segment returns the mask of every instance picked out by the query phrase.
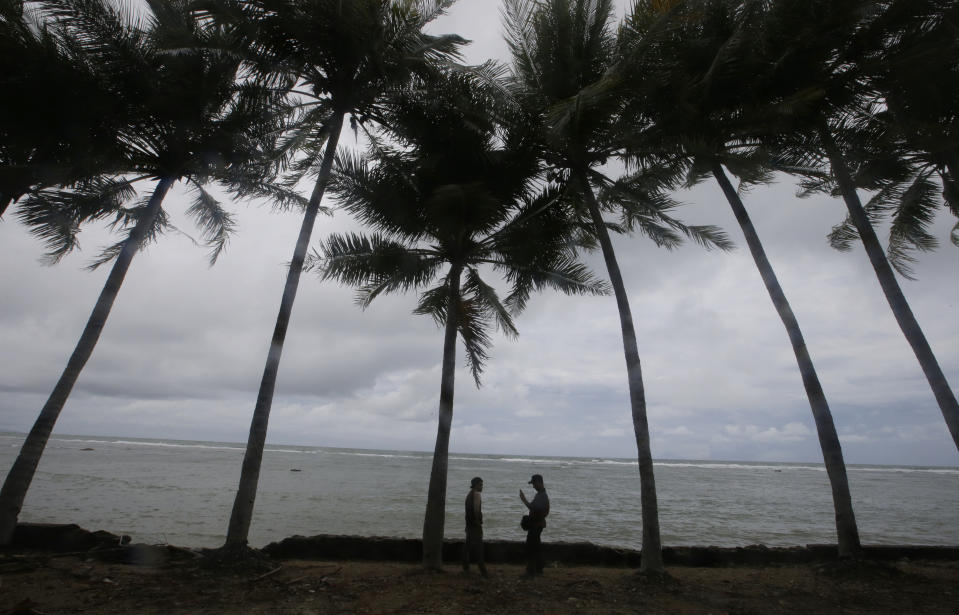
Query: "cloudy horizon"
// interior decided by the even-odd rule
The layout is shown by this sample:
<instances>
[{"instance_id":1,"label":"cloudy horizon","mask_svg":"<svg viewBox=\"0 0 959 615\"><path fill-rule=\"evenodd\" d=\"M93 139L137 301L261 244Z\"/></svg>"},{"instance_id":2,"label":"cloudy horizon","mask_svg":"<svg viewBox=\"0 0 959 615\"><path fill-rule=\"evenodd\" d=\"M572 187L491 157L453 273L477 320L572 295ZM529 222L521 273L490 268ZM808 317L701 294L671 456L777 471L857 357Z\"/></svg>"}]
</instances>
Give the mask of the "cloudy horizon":
<instances>
[{"instance_id":1,"label":"cloudy horizon","mask_svg":"<svg viewBox=\"0 0 959 615\"><path fill-rule=\"evenodd\" d=\"M218 264L208 268L205 251L188 237L196 232L182 214L189 200L178 187L165 203L178 229L135 257L107 325L54 430L58 434L245 442L289 261L301 219L298 213L272 213L267 205L237 204L237 232ZM790 344L718 185L707 182L676 195L685 205L677 214L685 223L720 225L738 245L733 253L708 252L692 244L667 253L640 236L614 238L636 326L645 384L654 459L822 462L815 428ZM861 245L844 254L828 247L825 234L846 215L842 202L825 196L797 200L793 181L782 177L776 185L751 189L743 198L804 334L836 422L847 463L959 466L959 455L917 361L893 318ZM364 312L353 303L353 291L305 274L301 281L280 368L267 441L274 444L433 451L443 335L430 318L412 315L415 295L381 296ZM635 458L635 449L618 317L613 297L573 297L543 292L517 320L518 340L496 335L481 389L475 388L459 349L451 452ZM16 219L14 205L0 223L0 283L6 291L0 314L0 431L28 431L64 366L110 269L82 270L112 238L102 226L83 230L80 250L52 268L39 264L43 246ZM899 281L954 391L959 381L958 287L955 273L959 249L948 241L954 218L941 211L933 229L941 248L918 256L915 281ZM459 33L474 40L469 61L502 54L498 13L462 2L434 29ZM356 228L344 213L317 219L312 246L330 233ZM599 254L589 257L594 273L606 278Z\"/></svg>"}]
</instances>

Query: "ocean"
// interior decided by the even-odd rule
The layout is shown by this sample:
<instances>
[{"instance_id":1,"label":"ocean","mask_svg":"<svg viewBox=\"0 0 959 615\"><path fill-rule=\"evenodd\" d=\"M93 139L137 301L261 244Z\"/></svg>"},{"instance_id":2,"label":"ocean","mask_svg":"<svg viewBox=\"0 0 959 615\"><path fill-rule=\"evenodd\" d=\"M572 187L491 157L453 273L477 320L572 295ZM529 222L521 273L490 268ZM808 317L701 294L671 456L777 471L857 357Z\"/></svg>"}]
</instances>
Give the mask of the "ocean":
<instances>
[{"instance_id":1,"label":"ocean","mask_svg":"<svg viewBox=\"0 0 959 615\"><path fill-rule=\"evenodd\" d=\"M55 435L48 444L20 516L22 522L75 523L87 529L130 535L135 542L216 548L224 539L243 456L243 444L228 443ZM431 453L268 445L264 457L249 543L257 548L292 535L332 534L421 538L431 460ZM778 547L836 542L829 484L822 464L663 460L654 463L663 545L741 546L755 543ZM543 540L591 543L641 549L640 483L635 459L452 454L449 463L446 538L463 536L463 504L472 476L483 477L485 535L487 539L523 540L519 520L525 510L517 495L522 487L531 496L530 474L543 474L552 506ZM959 468L849 465L847 471L863 544L959 545ZM0 475L5 476L19 451L24 435L0 432Z\"/></svg>"}]
</instances>

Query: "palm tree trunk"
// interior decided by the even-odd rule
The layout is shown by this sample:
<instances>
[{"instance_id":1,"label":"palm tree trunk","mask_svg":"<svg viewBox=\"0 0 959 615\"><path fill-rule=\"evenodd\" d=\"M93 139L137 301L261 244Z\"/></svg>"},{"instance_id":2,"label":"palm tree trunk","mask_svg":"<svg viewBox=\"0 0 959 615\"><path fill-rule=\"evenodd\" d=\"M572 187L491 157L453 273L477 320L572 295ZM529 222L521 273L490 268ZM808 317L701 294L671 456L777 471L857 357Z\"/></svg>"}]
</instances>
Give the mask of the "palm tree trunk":
<instances>
[{"instance_id":1,"label":"palm tree trunk","mask_svg":"<svg viewBox=\"0 0 959 615\"><path fill-rule=\"evenodd\" d=\"M637 448L640 479L643 533L641 567L641 572L658 573L664 572L658 514L658 509L643 381L634 327L627 295L608 231L603 221L599 206L592 189L585 169L580 169L575 173L585 196L595 231L599 240L610 280L613 287L619 312L627 371L633 423Z\"/></svg>"},{"instance_id":2,"label":"palm tree trunk","mask_svg":"<svg viewBox=\"0 0 959 615\"><path fill-rule=\"evenodd\" d=\"M862 241L885 296L900 327L913 350L931 387L955 444L959 450L959 404L900 287L859 198L850 174L843 157L829 130L828 125L823 121L819 129L819 136L828 156L832 170L838 183L849 213Z\"/></svg>"},{"instance_id":3,"label":"palm tree trunk","mask_svg":"<svg viewBox=\"0 0 959 615\"><path fill-rule=\"evenodd\" d=\"M289 269L252 419L237 492L231 514L224 549L241 549L246 546L251 522L269 419L281 355L304 262L321 201L330 176L344 119L344 113L338 113L332 120L327 144L319 175L305 213Z\"/></svg>"},{"instance_id":4,"label":"palm tree trunk","mask_svg":"<svg viewBox=\"0 0 959 615\"><path fill-rule=\"evenodd\" d=\"M442 570L442 553L445 523L445 511L447 484L449 443L453 412L455 367L460 285L462 265L453 264L449 274L449 295L445 327L437 433L429 482L427 504L423 528L423 567L429 570Z\"/></svg>"},{"instance_id":5,"label":"palm tree trunk","mask_svg":"<svg viewBox=\"0 0 959 615\"><path fill-rule=\"evenodd\" d=\"M833 418L797 320L775 274L745 207L718 161L714 161L712 167L713 175L719 183L741 227L753 258L772 301L785 327L793 348L814 419L826 469L832 491L840 558L856 556L862 550L853 510L847 475L840 442Z\"/></svg>"},{"instance_id":6,"label":"palm tree trunk","mask_svg":"<svg viewBox=\"0 0 959 615\"><path fill-rule=\"evenodd\" d=\"M58 418L83 368L91 356L101 334L134 256L155 222L165 196L174 182L175 178L161 178L156 186L145 213L137 222L120 251L79 340L65 368L27 437L0 491L0 545L10 544L17 522L17 518L43 452Z\"/></svg>"}]
</instances>

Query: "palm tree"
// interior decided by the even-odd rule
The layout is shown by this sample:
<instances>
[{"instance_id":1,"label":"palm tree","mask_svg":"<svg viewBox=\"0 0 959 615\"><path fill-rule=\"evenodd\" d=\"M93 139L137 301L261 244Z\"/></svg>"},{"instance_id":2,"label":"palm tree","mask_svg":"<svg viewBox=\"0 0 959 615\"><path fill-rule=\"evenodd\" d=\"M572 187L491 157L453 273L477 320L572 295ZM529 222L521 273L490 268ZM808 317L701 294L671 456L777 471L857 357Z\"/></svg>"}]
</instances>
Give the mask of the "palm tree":
<instances>
[{"instance_id":1,"label":"palm tree","mask_svg":"<svg viewBox=\"0 0 959 615\"><path fill-rule=\"evenodd\" d=\"M505 7L507 39L513 58L513 87L522 103L542 118L542 138L546 161L580 195L591 232L599 242L616 300L620 318L640 476L643 537L641 572L658 573L664 571L658 516L658 510L641 365L629 301L595 187L607 188L602 205L625 212L626 228L649 218L637 212L651 213L658 204L647 199L651 196L662 205L666 200L654 190L646 194L637 194L629 182L616 184L600 170L608 159L622 153L629 136L620 132L623 99L602 86L614 64L616 38L610 26L613 13L612 0L507 0ZM664 217L671 230L664 234L644 229L650 237L668 247L680 241L673 231L688 234L704 244L730 248L723 235L710 227L688 227Z\"/></svg>"},{"instance_id":2,"label":"palm tree","mask_svg":"<svg viewBox=\"0 0 959 615\"><path fill-rule=\"evenodd\" d=\"M287 137L287 151L306 153L293 167L299 174L316 172L317 177L304 216L289 268L253 415L239 483L231 514L224 548L230 551L244 549L247 543L278 370L299 281L316 218L329 179L341 131L348 115L354 126L379 119L381 102L386 92L454 55L464 40L455 36L430 36L422 29L446 10L453 0L213 0L207 6L214 19L232 29L235 35L244 39L250 65L260 79L295 98L301 108L298 127Z\"/></svg>"},{"instance_id":3,"label":"palm tree","mask_svg":"<svg viewBox=\"0 0 959 615\"><path fill-rule=\"evenodd\" d=\"M768 91L774 93L777 108L794 123L790 132L779 136L780 156L795 168L826 169L846 204L851 225L862 242L890 308L918 360L937 401L955 444L959 449L959 403L903 293L856 189L855 174L849 163L861 154L862 118L871 116L879 102L873 85L857 67L863 51L854 44L859 33L880 14L881 5L863 0L784 0L769 5L764 21L763 43L770 57L777 58L768 76Z\"/></svg>"},{"instance_id":4,"label":"palm tree","mask_svg":"<svg viewBox=\"0 0 959 615\"><path fill-rule=\"evenodd\" d=\"M534 142L522 133L527 129L521 122L499 123L511 115L497 99L495 89L481 86L467 73L452 73L406 92L394 99L390 135L396 146L375 141L368 157L343 160L335 176L335 192L344 209L378 231L371 235L331 235L312 261L325 277L358 287L358 303L366 308L379 293L423 289L415 313L429 315L444 328L444 336L438 424L423 530L423 567L441 570L445 512L449 439L452 421L457 333L462 338L468 363L477 385L489 352L491 323L508 336L518 335L511 314L522 309L533 289L547 286L568 293L604 293L604 284L597 282L572 256L575 227L563 218L564 208L545 206L562 198L555 190L533 198L534 179L539 171ZM505 302L482 277L484 268L499 272L512 287Z\"/></svg>"},{"instance_id":5,"label":"palm tree","mask_svg":"<svg viewBox=\"0 0 959 615\"><path fill-rule=\"evenodd\" d=\"M238 87L234 80L239 64L230 54L184 49L209 44L224 33L197 22L186 9L187 1L150 0L145 28L108 3L91 0L45 1L46 18L59 21L68 35L112 77L114 94L124 104L123 161L117 161L125 175L115 176L112 169L66 188L41 190L30 195L18 213L51 248L50 257L55 260L74 247L76 227L82 222L114 215L114 226L131 229L125 239L105 249L93 266L115 262L74 351L25 442L0 491L0 544L6 544L11 538L22 503L52 429L97 342L136 252L169 226L161 203L175 182L185 181L197 196L188 213L195 218L211 250L211 263L221 253L232 230L232 216L202 187L204 182L213 178L238 194L254 194L262 185L263 162L273 148L274 116L262 94L249 87ZM121 207L135 195L133 184L139 180L155 182L150 196L129 207ZM180 49L176 54L163 51L172 48Z\"/></svg>"},{"instance_id":6,"label":"palm tree","mask_svg":"<svg viewBox=\"0 0 959 615\"><path fill-rule=\"evenodd\" d=\"M748 184L769 181L769 165L755 136L764 117L749 89L739 86L758 70L754 62L761 59L750 45L756 12L745 10L741 2L714 1L675 3L667 12L649 2L635 4L623 36L632 39L622 48L621 78L634 97L632 115L649 123L639 131L634 153L638 164L654 164L657 156L676 172L686 170L688 185L711 175L719 184L741 228L754 261L792 345L816 426L833 498L840 556L854 556L861 548L840 441L832 415L796 317L770 263L740 195L729 180L724 165Z\"/></svg>"},{"instance_id":7,"label":"palm tree","mask_svg":"<svg viewBox=\"0 0 959 615\"><path fill-rule=\"evenodd\" d=\"M959 128L959 111L953 102L959 94L959 82L955 69L959 59L959 42L954 35L959 23L959 4L953 0L891 0L883 4L883 10L856 33L855 49L859 50L858 66L880 101L861 122L868 139L861 140L846 155L855 157L853 178L859 188L875 193L864 207L874 224L891 214L887 255L892 266L905 278L912 279L912 250L931 251L940 244L927 228L943 203L959 218L959 146L955 143ZM830 235L834 247L848 251L858 235L848 219ZM957 223L951 234L952 242L959 246L959 227Z\"/></svg>"}]
</instances>

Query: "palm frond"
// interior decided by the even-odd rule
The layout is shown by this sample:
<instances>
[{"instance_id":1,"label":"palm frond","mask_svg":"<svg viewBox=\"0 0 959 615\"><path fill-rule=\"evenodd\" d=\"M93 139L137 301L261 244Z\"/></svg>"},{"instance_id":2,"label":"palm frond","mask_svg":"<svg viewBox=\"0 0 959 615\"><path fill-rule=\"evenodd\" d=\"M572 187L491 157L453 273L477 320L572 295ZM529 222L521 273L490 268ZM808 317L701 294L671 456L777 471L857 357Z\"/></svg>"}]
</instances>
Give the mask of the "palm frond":
<instances>
[{"instance_id":1,"label":"palm frond","mask_svg":"<svg viewBox=\"0 0 959 615\"><path fill-rule=\"evenodd\" d=\"M339 203L339 207L347 211L363 224L373 227L391 236L401 238L405 241L415 241L425 238L430 231L426 225L424 206L413 178L416 170L404 156L388 151L378 159L378 164L361 155L344 151L339 153L328 188L329 192Z\"/></svg>"},{"instance_id":2,"label":"palm frond","mask_svg":"<svg viewBox=\"0 0 959 615\"><path fill-rule=\"evenodd\" d=\"M490 324L490 316L488 310L477 302L476 296L470 297L460 292L454 303L457 332L463 341L466 353L467 365L478 388L481 384L480 376L489 357L488 352L492 342L488 332ZM436 324L441 327L445 326L449 316L450 298L450 279L448 274L441 284L422 292L414 314L431 316Z\"/></svg>"},{"instance_id":3,"label":"palm frond","mask_svg":"<svg viewBox=\"0 0 959 615\"><path fill-rule=\"evenodd\" d=\"M193 218L200 229L206 244L210 249L210 265L214 264L219 256L225 248L230 237L236 228L235 218L230 213L223 209L222 205L199 183L193 183L195 198L193 203L185 212Z\"/></svg>"},{"instance_id":4,"label":"palm frond","mask_svg":"<svg viewBox=\"0 0 959 615\"><path fill-rule=\"evenodd\" d=\"M511 291L504 303L512 314L518 314L525 309L532 292L548 288L559 291L567 295L587 294L592 295L607 295L612 291L608 283L595 277L585 265L570 257L556 259L549 268L541 267L516 270L511 277Z\"/></svg>"},{"instance_id":5,"label":"palm frond","mask_svg":"<svg viewBox=\"0 0 959 615\"><path fill-rule=\"evenodd\" d=\"M541 4L536 0L505 0L503 6L503 21L506 32L505 37L513 58L513 67L514 75L520 83L526 82L537 87L542 87L543 81L540 68L534 56L535 51L538 47L535 29L533 27L535 12Z\"/></svg>"},{"instance_id":6,"label":"palm frond","mask_svg":"<svg viewBox=\"0 0 959 615\"><path fill-rule=\"evenodd\" d=\"M525 195L521 204L509 220L484 239L484 243L488 245L504 241L518 245L529 245L527 232L532 228L543 228L543 223L557 218L549 213L548 209L564 207L562 200L568 197L566 184L547 184L544 188L534 195Z\"/></svg>"},{"instance_id":7,"label":"palm frond","mask_svg":"<svg viewBox=\"0 0 959 615\"><path fill-rule=\"evenodd\" d=\"M506 78L509 72L509 67L494 60L489 60L479 65L465 65L454 63L447 63L444 68L463 75L494 90L503 100L514 102L514 92L509 88Z\"/></svg>"},{"instance_id":8,"label":"palm frond","mask_svg":"<svg viewBox=\"0 0 959 615\"><path fill-rule=\"evenodd\" d=\"M714 248L726 251L734 249L735 245L724 231L718 227L710 225L688 225L668 214L680 205L663 189L673 181L673 176L656 173L654 169L650 175L640 172L613 182L603 190L600 196L602 200L616 207L621 213L624 229L628 232L638 231L653 241L657 246L672 249L681 245L684 237L690 239L708 250Z\"/></svg>"},{"instance_id":9,"label":"palm frond","mask_svg":"<svg viewBox=\"0 0 959 615\"><path fill-rule=\"evenodd\" d=\"M264 198L275 211L288 211L294 209L302 211L307 207L309 199L295 189L284 185L266 181L256 181L256 178L244 178L242 182L233 183L221 178L221 183L225 184L237 198ZM322 214L332 215L330 208L321 205L318 210Z\"/></svg>"},{"instance_id":10,"label":"palm frond","mask_svg":"<svg viewBox=\"0 0 959 615\"><path fill-rule=\"evenodd\" d=\"M129 240L129 237L122 241L116 242L105 247L101 248L100 252L97 256L90 264L86 266L86 270L93 271L101 266L115 260Z\"/></svg>"},{"instance_id":11,"label":"palm frond","mask_svg":"<svg viewBox=\"0 0 959 615\"><path fill-rule=\"evenodd\" d=\"M344 284L357 287L357 303L366 308L381 292L407 291L423 286L435 277L440 264L434 255L388 239L379 233L367 236L352 233L344 235L332 234L308 258L306 269L318 272L322 279L332 279Z\"/></svg>"},{"instance_id":12,"label":"palm frond","mask_svg":"<svg viewBox=\"0 0 959 615\"><path fill-rule=\"evenodd\" d=\"M46 245L47 251L43 258L44 262L53 265L78 246L78 234L82 223L104 218L122 209L123 204L135 196L136 191L127 179L113 177L95 177L79 184L73 189L50 189L33 192L17 206L17 215L21 222L29 227L30 232Z\"/></svg>"},{"instance_id":13,"label":"palm frond","mask_svg":"<svg viewBox=\"0 0 959 615\"><path fill-rule=\"evenodd\" d=\"M518 337L518 332L507 309L500 300L496 291L482 280L476 268L468 267L466 271L466 278L461 291L463 295L471 297L478 307L492 318L500 331L510 338Z\"/></svg>"},{"instance_id":14,"label":"palm frond","mask_svg":"<svg viewBox=\"0 0 959 615\"><path fill-rule=\"evenodd\" d=\"M467 297L461 294L460 299L456 304L457 314L457 329L464 344L466 355L467 366L470 370L477 388L481 386L481 375L489 356L489 349L493 343L489 333L490 318L486 309L475 298Z\"/></svg>"},{"instance_id":15,"label":"palm frond","mask_svg":"<svg viewBox=\"0 0 959 615\"><path fill-rule=\"evenodd\" d=\"M141 198L136 206L122 209L116 213L114 219L110 224L112 230L121 229L127 233L127 238L102 248L99 254L86 268L91 271L114 260L120 253L130 238L129 236L133 229L142 217L148 214L151 195L146 195ZM146 246L156 241L159 236L170 227L169 215L161 208L136 249L141 250Z\"/></svg>"},{"instance_id":16,"label":"palm frond","mask_svg":"<svg viewBox=\"0 0 959 615\"><path fill-rule=\"evenodd\" d=\"M292 171L292 176L286 181L290 184L295 184L307 174L314 173L319 169L326 141L329 136L328 120L331 114L328 104L322 102L307 110L299 115L292 124L292 128L284 133L278 145L278 151L283 153L289 161L286 167Z\"/></svg>"},{"instance_id":17,"label":"palm frond","mask_svg":"<svg viewBox=\"0 0 959 615\"><path fill-rule=\"evenodd\" d=\"M842 222L833 227L827 237L827 241L832 248L838 251L844 252L848 252L852 249L853 245L859 238L858 232L851 218L847 215Z\"/></svg>"},{"instance_id":18,"label":"palm frond","mask_svg":"<svg viewBox=\"0 0 959 615\"><path fill-rule=\"evenodd\" d=\"M449 300L449 289L445 282L443 284L426 290L422 292L419 298L417 306L412 313L416 315L426 315L432 317L436 326L443 326L445 323Z\"/></svg>"},{"instance_id":19,"label":"palm frond","mask_svg":"<svg viewBox=\"0 0 959 615\"><path fill-rule=\"evenodd\" d=\"M910 264L916 261L909 253L913 249L925 252L935 250L938 246L938 242L927 229L932 223L939 205L936 195L937 187L927 174L921 174L903 191L901 200L892 221L889 238L888 254L891 263L899 273L908 279L914 279Z\"/></svg>"}]
</instances>

